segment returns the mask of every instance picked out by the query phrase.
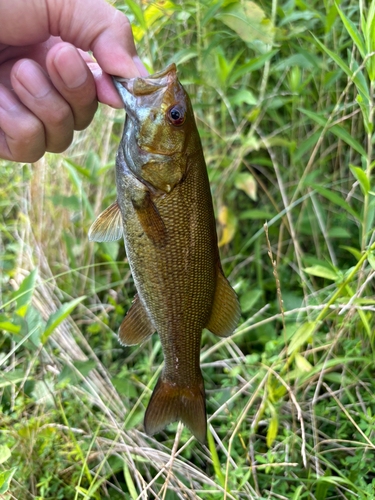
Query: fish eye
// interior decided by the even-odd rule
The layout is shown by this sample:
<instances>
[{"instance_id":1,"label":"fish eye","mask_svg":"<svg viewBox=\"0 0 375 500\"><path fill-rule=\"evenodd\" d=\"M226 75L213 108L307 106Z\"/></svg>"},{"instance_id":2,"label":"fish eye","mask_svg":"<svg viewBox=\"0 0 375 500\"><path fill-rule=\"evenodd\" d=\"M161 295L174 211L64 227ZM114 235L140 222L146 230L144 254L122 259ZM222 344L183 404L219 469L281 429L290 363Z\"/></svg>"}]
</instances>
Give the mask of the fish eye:
<instances>
[{"instance_id":1,"label":"fish eye","mask_svg":"<svg viewBox=\"0 0 375 500\"><path fill-rule=\"evenodd\" d=\"M185 121L185 113L183 109L179 106L173 106L173 107L169 109L167 113L167 117L169 121L172 125L179 126L181 126Z\"/></svg>"}]
</instances>

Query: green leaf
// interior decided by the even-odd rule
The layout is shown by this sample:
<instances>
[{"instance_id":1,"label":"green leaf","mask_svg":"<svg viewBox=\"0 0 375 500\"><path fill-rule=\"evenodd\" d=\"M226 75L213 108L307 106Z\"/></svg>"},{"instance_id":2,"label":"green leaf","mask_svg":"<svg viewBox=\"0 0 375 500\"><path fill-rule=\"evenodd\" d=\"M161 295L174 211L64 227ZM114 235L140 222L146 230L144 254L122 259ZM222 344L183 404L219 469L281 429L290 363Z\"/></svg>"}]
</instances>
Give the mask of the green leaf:
<instances>
[{"instance_id":1,"label":"green leaf","mask_svg":"<svg viewBox=\"0 0 375 500\"><path fill-rule=\"evenodd\" d=\"M269 45L273 43L274 33L274 27L271 21L267 19L265 14L262 8L254 2L246 0L241 3L239 2L232 2L221 10L215 17L219 19L238 34L245 42L250 43L255 41L259 41Z\"/></svg>"},{"instance_id":2,"label":"green leaf","mask_svg":"<svg viewBox=\"0 0 375 500\"><path fill-rule=\"evenodd\" d=\"M329 130L349 145L354 149L360 154L365 157L367 156L366 152L359 142L354 139L348 131L339 125L328 126ZM327 120L322 116L314 112L302 108L298 108L300 111L311 118L317 123L323 127L326 127Z\"/></svg>"},{"instance_id":3,"label":"green leaf","mask_svg":"<svg viewBox=\"0 0 375 500\"><path fill-rule=\"evenodd\" d=\"M336 1L335 3L336 7L339 14L343 22L346 29L360 53L364 60L366 56L366 49L365 44L363 38L352 21L346 17L344 13L340 9Z\"/></svg>"},{"instance_id":4,"label":"green leaf","mask_svg":"<svg viewBox=\"0 0 375 500\"><path fill-rule=\"evenodd\" d=\"M310 372L312 369L313 368L306 358L297 352L295 356L295 361L297 369L301 371L302 372Z\"/></svg>"},{"instance_id":5,"label":"green leaf","mask_svg":"<svg viewBox=\"0 0 375 500\"><path fill-rule=\"evenodd\" d=\"M357 167L350 164L349 167L354 176L358 181L360 185L362 191L365 196L369 193L371 186L370 188L370 183L365 172L361 167Z\"/></svg>"},{"instance_id":6,"label":"green leaf","mask_svg":"<svg viewBox=\"0 0 375 500\"><path fill-rule=\"evenodd\" d=\"M263 291L259 289L255 289L247 292L242 295L240 299L241 310L244 314L245 313L252 309L253 306L255 305L262 295Z\"/></svg>"},{"instance_id":7,"label":"green leaf","mask_svg":"<svg viewBox=\"0 0 375 500\"><path fill-rule=\"evenodd\" d=\"M234 184L236 188L245 192L253 201L257 201L257 184L254 178L250 173L244 172L240 172L236 174L234 180Z\"/></svg>"},{"instance_id":8,"label":"green leaf","mask_svg":"<svg viewBox=\"0 0 375 500\"><path fill-rule=\"evenodd\" d=\"M220 9L224 2L224 0L218 0L220 1L211 4L211 5L206 11L202 19L201 23L201 27L204 27L209 21L213 20L215 15L219 9Z\"/></svg>"},{"instance_id":9,"label":"green leaf","mask_svg":"<svg viewBox=\"0 0 375 500\"><path fill-rule=\"evenodd\" d=\"M28 276L22 281L20 288L15 292L14 297L16 300L16 311L19 316L24 317L27 311L28 306L31 301L34 290L37 272L37 268L30 272Z\"/></svg>"},{"instance_id":10,"label":"green leaf","mask_svg":"<svg viewBox=\"0 0 375 500\"><path fill-rule=\"evenodd\" d=\"M363 86L362 82L360 80L357 74L353 79L353 73L347 64L335 53L331 51L322 44L315 35L311 34L317 43L322 49L324 51L330 56L332 60L334 60L339 67L351 78L360 92L365 96L368 101L370 100L369 96L369 92L367 87Z\"/></svg>"},{"instance_id":11,"label":"green leaf","mask_svg":"<svg viewBox=\"0 0 375 500\"><path fill-rule=\"evenodd\" d=\"M269 449L272 445L277 436L279 422L277 413L273 405L269 402L268 401L268 406L270 410L271 414L271 417L269 427L268 427L266 439L267 446Z\"/></svg>"},{"instance_id":12,"label":"green leaf","mask_svg":"<svg viewBox=\"0 0 375 500\"><path fill-rule=\"evenodd\" d=\"M259 69L263 67L265 63L273 57L279 50L275 50L262 55L256 58L252 59L246 63L240 66L235 70L231 74L228 79L228 86L232 85L240 78L244 75L250 73Z\"/></svg>"},{"instance_id":13,"label":"green leaf","mask_svg":"<svg viewBox=\"0 0 375 500\"><path fill-rule=\"evenodd\" d=\"M348 246L340 246L340 248L344 249L351 253L358 261L361 259L362 255L361 251L355 248Z\"/></svg>"},{"instance_id":14,"label":"green leaf","mask_svg":"<svg viewBox=\"0 0 375 500\"><path fill-rule=\"evenodd\" d=\"M337 10L336 5L333 4L330 8L328 12L326 17L326 21L325 32L328 33L329 33L337 16Z\"/></svg>"},{"instance_id":15,"label":"green leaf","mask_svg":"<svg viewBox=\"0 0 375 500\"><path fill-rule=\"evenodd\" d=\"M82 296L62 305L59 309L50 316L47 322L45 330L41 338L41 342L45 343L48 338L59 324L73 311L76 306L86 298L86 296Z\"/></svg>"},{"instance_id":16,"label":"green leaf","mask_svg":"<svg viewBox=\"0 0 375 500\"><path fill-rule=\"evenodd\" d=\"M17 467L14 467L11 469L0 472L0 495L4 495L9 489L11 480L17 469Z\"/></svg>"},{"instance_id":17,"label":"green leaf","mask_svg":"<svg viewBox=\"0 0 375 500\"><path fill-rule=\"evenodd\" d=\"M126 0L127 5L128 5L138 22L140 26L143 30L146 30L147 28L145 20L142 9L141 8L135 1L131 0Z\"/></svg>"},{"instance_id":18,"label":"green leaf","mask_svg":"<svg viewBox=\"0 0 375 500\"><path fill-rule=\"evenodd\" d=\"M8 321L1 321L0 324L0 330L2 330L9 331L7 332L18 334L21 328L21 326L20 325L16 325Z\"/></svg>"},{"instance_id":19,"label":"green leaf","mask_svg":"<svg viewBox=\"0 0 375 500\"><path fill-rule=\"evenodd\" d=\"M291 354L301 346L308 341L308 340L312 335L317 325L316 322L306 322L300 326L294 334L288 347L288 354Z\"/></svg>"},{"instance_id":20,"label":"green leaf","mask_svg":"<svg viewBox=\"0 0 375 500\"><path fill-rule=\"evenodd\" d=\"M369 253L368 257L368 261L371 267L375 270L375 255L373 253Z\"/></svg>"},{"instance_id":21,"label":"green leaf","mask_svg":"<svg viewBox=\"0 0 375 500\"><path fill-rule=\"evenodd\" d=\"M93 360L89 360L85 361L76 361L73 363L74 365L82 375L84 377L85 377L97 366L97 362Z\"/></svg>"},{"instance_id":22,"label":"green leaf","mask_svg":"<svg viewBox=\"0 0 375 500\"><path fill-rule=\"evenodd\" d=\"M0 464L6 462L11 455L11 452L7 445L1 445L0 448Z\"/></svg>"},{"instance_id":23,"label":"green leaf","mask_svg":"<svg viewBox=\"0 0 375 500\"><path fill-rule=\"evenodd\" d=\"M311 275L328 279L335 281L338 277L336 273L332 270L320 265L316 265L314 266L308 267L304 269L304 272Z\"/></svg>"},{"instance_id":24,"label":"green leaf","mask_svg":"<svg viewBox=\"0 0 375 500\"><path fill-rule=\"evenodd\" d=\"M137 500L138 496L138 494L136 489L132 478L130 473L129 468L126 462L124 462L124 464L123 471L126 484L132 500Z\"/></svg>"},{"instance_id":25,"label":"green leaf","mask_svg":"<svg viewBox=\"0 0 375 500\"><path fill-rule=\"evenodd\" d=\"M222 470L218 455L216 450L215 443L214 439L210 430L208 426L207 431L207 438L208 444L212 459L215 473L220 483L223 488L225 487L225 478L222 472Z\"/></svg>"},{"instance_id":26,"label":"green leaf","mask_svg":"<svg viewBox=\"0 0 375 500\"><path fill-rule=\"evenodd\" d=\"M15 370L13 371L7 372L0 375L0 388L6 387L20 382L23 381L23 380L25 376L25 372L22 370Z\"/></svg>"},{"instance_id":27,"label":"green leaf","mask_svg":"<svg viewBox=\"0 0 375 500\"><path fill-rule=\"evenodd\" d=\"M364 23L364 19L363 12L361 16L362 20L362 24L364 25L362 30L365 34L367 50L368 54L369 53L373 52L375 47L375 3L372 1L369 8L366 23ZM375 57L373 56L366 62L366 67L370 80L373 81L375 80Z\"/></svg>"},{"instance_id":28,"label":"green leaf","mask_svg":"<svg viewBox=\"0 0 375 500\"><path fill-rule=\"evenodd\" d=\"M255 105L257 102L257 100L253 93L246 89L239 89L241 90L237 90L235 94L229 98L229 100L232 105L240 105L244 103L251 105Z\"/></svg>"},{"instance_id":29,"label":"green leaf","mask_svg":"<svg viewBox=\"0 0 375 500\"><path fill-rule=\"evenodd\" d=\"M351 238L351 233L346 228L338 226L333 226L335 227L330 228L327 233L329 238L344 238L346 239Z\"/></svg>"},{"instance_id":30,"label":"green leaf","mask_svg":"<svg viewBox=\"0 0 375 500\"><path fill-rule=\"evenodd\" d=\"M309 186L316 190L320 194L331 201L333 203L343 208L354 217L361 222L361 218L359 214L344 200L338 194L331 190L325 188L319 185L314 183L310 183Z\"/></svg>"},{"instance_id":31,"label":"green leaf","mask_svg":"<svg viewBox=\"0 0 375 500\"><path fill-rule=\"evenodd\" d=\"M328 483L321 480L321 477L317 482L315 493L316 500L325 500L327 496L329 485ZM324 474L327 478L331 474L329 470L329 469L327 469Z\"/></svg>"},{"instance_id":32,"label":"green leaf","mask_svg":"<svg viewBox=\"0 0 375 500\"><path fill-rule=\"evenodd\" d=\"M270 220L276 215L271 213L264 210L254 209L250 209L252 210L246 210L240 213L239 218L241 220L249 219L254 220L262 219L265 220Z\"/></svg>"},{"instance_id":33,"label":"green leaf","mask_svg":"<svg viewBox=\"0 0 375 500\"><path fill-rule=\"evenodd\" d=\"M168 62L170 63L174 62L177 65L182 64L196 57L197 57L198 53L196 49L192 47L188 47L177 52L172 56Z\"/></svg>"},{"instance_id":34,"label":"green leaf","mask_svg":"<svg viewBox=\"0 0 375 500\"><path fill-rule=\"evenodd\" d=\"M291 500L299 500L301 498L301 494L303 490L304 486L305 485L300 485L302 486L298 486L298 487L295 491Z\"/></svg>"}]
</instances>

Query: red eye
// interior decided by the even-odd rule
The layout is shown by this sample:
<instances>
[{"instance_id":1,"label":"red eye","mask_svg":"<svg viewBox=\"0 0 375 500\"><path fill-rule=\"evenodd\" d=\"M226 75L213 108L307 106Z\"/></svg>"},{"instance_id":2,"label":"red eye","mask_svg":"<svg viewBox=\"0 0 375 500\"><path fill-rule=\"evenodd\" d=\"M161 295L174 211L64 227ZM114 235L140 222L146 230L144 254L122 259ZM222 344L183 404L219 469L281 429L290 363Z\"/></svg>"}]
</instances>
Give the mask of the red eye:
<instances>
[{"instance_id":1,"label":"red eye","mask_svg":"<svg viewBox=\"0 0 375 500\"><path fill-rule=\"evenodd\" d=\"M170 123L176 126L181 126L185 121L185 113L184 111L181 107L176 105L169 109L167 115L168 119Z\"/></svg>"}]
</instances>

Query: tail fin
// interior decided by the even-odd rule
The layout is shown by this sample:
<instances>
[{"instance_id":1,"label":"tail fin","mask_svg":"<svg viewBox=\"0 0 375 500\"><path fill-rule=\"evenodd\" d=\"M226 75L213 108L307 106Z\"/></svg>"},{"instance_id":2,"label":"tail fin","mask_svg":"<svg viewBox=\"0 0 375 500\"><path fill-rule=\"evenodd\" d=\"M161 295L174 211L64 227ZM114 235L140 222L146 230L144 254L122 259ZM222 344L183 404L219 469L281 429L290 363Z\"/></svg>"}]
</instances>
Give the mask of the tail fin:
<instances>
[{"instance_id":1,"label":"tail fin","mask_svg":"<svg viewBox=\"0 0 375 500\"><path fill-rule=\"evenodd\" d=\"M163 375L161 375L154 390L145 414L144 424L145 430L148 435L152 435L162 430L167 424L179 420L187 426L194 435L201 443L205 444L207 427L205 401L205 394L203 380L194 386L179 386L162 379Z\"/></svg>"}]
</instances>

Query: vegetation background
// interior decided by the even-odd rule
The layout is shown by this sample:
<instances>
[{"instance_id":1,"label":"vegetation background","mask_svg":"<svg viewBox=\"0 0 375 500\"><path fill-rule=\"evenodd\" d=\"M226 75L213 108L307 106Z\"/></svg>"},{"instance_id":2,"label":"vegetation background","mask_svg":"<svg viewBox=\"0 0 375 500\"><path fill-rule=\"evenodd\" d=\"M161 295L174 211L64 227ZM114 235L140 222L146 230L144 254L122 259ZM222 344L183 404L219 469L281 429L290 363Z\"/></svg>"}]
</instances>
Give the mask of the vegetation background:
<instances>
[{"instance_id":1,"label":"vegetation background","mask_svg":"<svg viewBox=\"0 0 375 500\"><path fill-rule=\"evenodd\" d=\"M86 236L92 221L116 198L114 162L125 114L102 106L89 130L76 134L73 145L62 155L48 154L33 166L0 161L1 298L0 327L0 498L64 500L91 499L303 499L373 499L375 495L375 369L374 358L375 194L371 177L374 161L375 1L294 0L224 1L128 1L115 3L131 19L140 55L151 73L174 61L192 99L207 161L218 224L223 269L239 295L242 307L242 323L230 339L220 339L205 331L202 344L202 364L207 394L209 422L209 447L201 446L177 422L153 439L144 434L142 423L145 408L164 360L157 335L140 347L121 348L115 335L135 293L122 242L92 244Z\"/></svg>"}]
</instances>

